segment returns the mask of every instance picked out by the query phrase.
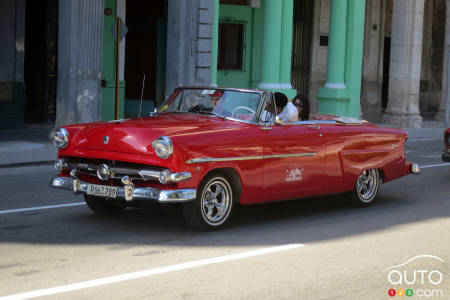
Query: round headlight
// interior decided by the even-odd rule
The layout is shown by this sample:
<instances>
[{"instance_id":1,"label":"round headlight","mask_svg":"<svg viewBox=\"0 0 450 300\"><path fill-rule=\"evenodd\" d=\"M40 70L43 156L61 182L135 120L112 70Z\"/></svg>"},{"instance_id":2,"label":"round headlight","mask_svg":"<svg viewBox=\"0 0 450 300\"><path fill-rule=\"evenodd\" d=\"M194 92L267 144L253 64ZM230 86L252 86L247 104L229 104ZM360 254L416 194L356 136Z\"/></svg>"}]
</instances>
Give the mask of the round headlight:
<instances>
[{"instance_id":1,"label":"round headlight","mask_svg":"<svg viewBox=\"0 0 450 300\"><path fill-rule=\"evenodd\" d=\"M53 137L53 142L56 147L60 149L67 147L69 140L69 134L67 130L63 128L60 128L54 132Z\"/></svg>"},{"instance_id":2,"label":"round headlight","mask_svg":"<svg viewBox=\"0 0 450 300\"><path fill-rule=\"evenodd\" d=\"M97 175L100 180L105 181L109 179L111 175L111 172L109 168L106 164L100 164L97 169Z\"/></svg>"},{"instance_id":3,"label":"round headlight","mask_svg":"<svg viewBox=\"0 0 450 300\"><path fill-rule=\"evenodd\" d=\"M173 152L173 146L172 142L170 138L166 136L161 136L152 142L152 146L155 151L156 155L161 158L165 159L171 156Z\"/></svg>"}]
</instances>

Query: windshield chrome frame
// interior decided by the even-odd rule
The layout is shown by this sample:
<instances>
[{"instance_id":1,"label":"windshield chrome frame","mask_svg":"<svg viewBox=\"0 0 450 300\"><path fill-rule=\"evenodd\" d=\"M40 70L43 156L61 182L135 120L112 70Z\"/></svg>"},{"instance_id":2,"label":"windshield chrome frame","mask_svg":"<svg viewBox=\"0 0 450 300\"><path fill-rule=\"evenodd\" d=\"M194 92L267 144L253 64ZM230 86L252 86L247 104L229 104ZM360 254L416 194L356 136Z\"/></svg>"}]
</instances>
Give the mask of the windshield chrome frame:
<instances>
[{"instance_id":1,"label":"windshield chrome frame","mask_svg":"<svg viewBox=\"0 0 450 300\"><path fill-rule=\"evenodd\" d=\"M158 108L163 106L167 104L167 103L172 97L176 92L184 93L184 90L215 90L224 91L239 92L257 94L260 96L260 103L258 104L258 108L252 121L248 121L234 118L230 117L220 116L225 119L249 124L258 124L260 116L261 110L264 107L265 99L270 92L267 92L262 90L258 90L239 88L226 88L206 86L182 86L175 89L171 96L165 101L158 106ZM191 113L189 112L183 112L177 111L176 113ZM163 112L157 111L156 114L165 113ZM177 110L179 110L181 105L181 100L180 104ZM209 116L219 117L212 114ZM173 113L175 112L167 112L169 113ZM209 115L208 113L204 115Z\"/></svg>"}]
</instances>

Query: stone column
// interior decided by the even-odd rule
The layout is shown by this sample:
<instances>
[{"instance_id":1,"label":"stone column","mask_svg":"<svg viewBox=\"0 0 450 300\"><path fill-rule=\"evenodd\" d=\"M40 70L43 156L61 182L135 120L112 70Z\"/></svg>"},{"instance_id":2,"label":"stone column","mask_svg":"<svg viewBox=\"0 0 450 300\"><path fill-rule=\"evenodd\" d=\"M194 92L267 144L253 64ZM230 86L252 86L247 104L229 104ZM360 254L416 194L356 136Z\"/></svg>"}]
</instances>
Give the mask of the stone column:
<instances>
[{"instance_id":1,"label":"stone column","mask_svg":"<svg viewBox=\"0 0 450 300\"><path fill-rule=\"evenodd\" d=\"M325 88L341 89L345 89L345 73L346 39L347 7L347 0L331 0L331 5L329 39L327 70L327 80L325 84Z\"/></svg>"},{"instance_id":2,"label":"stone column","mask_svg":"<svg viewBox=\"0 0 450 300\"><path fill-rule=\"evenodd\" d=\"M419 102L420 79L422 44L423 24L424 0L395 0L393 9L390 60L389 93L388 107L386 113L383 117L383 123L387 123L399 127L420 127L422 124L422 118L420 115Z\"/></svg>"},{"instance_id":3,"label":"stone column","mask_svg":"<svg viewBox=\"0 0 450 300\"><path fill-rule=\"evenodd\" d=\"M263 31L261 73L261 83L259 83L258 87L264 89L279 89L280 87L279 83L280 65L279 66L280 58L281 28L282 1L276 0L266 0L264 4L264 20Z\"/></svg>"},{"instance_id":4,"label":"stone column","mask_svg":"<svg viewBox=\"0 0 450 300\"><path fill-rule=\"evenodd\" d=\"M450 53L450 46L449 48L450 40L450 0L446 0L446 20L445 39L444 46L443 63L442 84L442 88L440 105L439 110L435 118L438 121L442 121L446 119L445 116L446 107L450 104L449 100L450 96L450 92L449 87L450 81L447 81L449 57Z\"/></svg>"},{"instance_id":5,"label":"stone column","mask_svg":"<svg viewBox=\"0 0 450 300\"><path fill-rule=\"evenodd\" d=\"M56 127L73 123L99 121L100 117L101 71L102 65L104 0L88 0L73 1L68 0L59 0L59 26L58 49L58 66Z\"/></svg>"},{"instance_id":6,"label":"stone column","mask_svg":"<svg viewBox=\"0 0 450 300\"><path fill-rule=\"evenodd\" d=\"M211 78L212 50L214 2L209 0L168 0L167 40L166 79L166 98L171 95L174 89L180 86L205 86L211 84Z\"/></svg>"}]
</instances>

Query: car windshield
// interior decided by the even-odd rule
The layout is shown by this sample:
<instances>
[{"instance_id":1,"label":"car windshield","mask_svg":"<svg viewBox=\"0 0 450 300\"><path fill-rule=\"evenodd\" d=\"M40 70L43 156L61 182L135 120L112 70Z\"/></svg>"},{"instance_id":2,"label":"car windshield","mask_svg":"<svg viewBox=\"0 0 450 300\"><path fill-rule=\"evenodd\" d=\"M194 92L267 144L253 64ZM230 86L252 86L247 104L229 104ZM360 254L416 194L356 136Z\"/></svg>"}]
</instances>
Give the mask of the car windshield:
<instances>
[{"instance_id":1,"label":"car windshield","mask_svg":"<svg viewBox=\"0 0 450 300\"><path fill-rule=\"evenodd\" d=\"M158 113L188 113L209 114L226 118L232 118L244 121L254 121L259 106L261 101L261 94L257 92L250 92L215 89L180 89L175 91L175 95L171 97L158 108Z\"/></svg>"}]
</instances>

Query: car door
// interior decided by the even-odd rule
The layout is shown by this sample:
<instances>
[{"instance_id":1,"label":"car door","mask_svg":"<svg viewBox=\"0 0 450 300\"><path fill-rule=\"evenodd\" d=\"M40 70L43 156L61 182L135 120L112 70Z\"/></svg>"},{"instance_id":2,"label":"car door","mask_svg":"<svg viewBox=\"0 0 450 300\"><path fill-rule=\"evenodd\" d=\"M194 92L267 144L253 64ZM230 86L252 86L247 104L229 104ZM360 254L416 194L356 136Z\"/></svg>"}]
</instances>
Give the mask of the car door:
<instances>
[{"instance_id":1,"label":"car door","mask_svg":"<svg viewBox=\"0 0 450 300\"><path fill-rule=\"evenodd\" d=\"M324 182L325 168L325 145L324 138L320 124L312 122L296 122L299 124L261 126L262 136L264 162L263 171L263 192L265 201L288 199L311 196L320 194L320 189L327 183Z\"/></svg>"}]
</instances>

